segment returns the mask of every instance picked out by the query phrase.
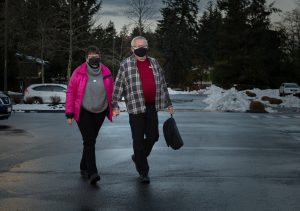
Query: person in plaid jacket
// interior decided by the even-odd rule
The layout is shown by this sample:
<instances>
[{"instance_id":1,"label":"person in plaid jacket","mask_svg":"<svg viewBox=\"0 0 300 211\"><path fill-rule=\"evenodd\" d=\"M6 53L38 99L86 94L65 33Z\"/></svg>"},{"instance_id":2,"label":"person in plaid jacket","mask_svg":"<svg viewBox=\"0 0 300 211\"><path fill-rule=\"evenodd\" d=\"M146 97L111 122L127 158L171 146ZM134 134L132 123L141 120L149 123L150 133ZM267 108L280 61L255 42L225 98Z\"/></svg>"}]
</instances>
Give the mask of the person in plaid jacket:
<instances>
[{"instance_id":1,"label":"person in plaid jacket","mask_svg":"<svg viewBox=\"0 0 300 211\"><path fill-rule=\"evenodd\" d=\"M118 116L120 113L118 102L124 95L127 111L129 114L129 120L132 134L134 155L131 157L139 174L140 183L150 183L149 174L149 167L147 158L150 154L153 146L159 138L158 121L157 111L167 108L170 113L174 113L174 109L171 102L163 73L161 68L157 60L151 57L147 56L148 48L148 42L143 36L136 36L131 42L131 47L132 55L120 63L120 68L117 75L113 92L112 104L113 110L113 116Z\"/></svg>"}]
</instances>

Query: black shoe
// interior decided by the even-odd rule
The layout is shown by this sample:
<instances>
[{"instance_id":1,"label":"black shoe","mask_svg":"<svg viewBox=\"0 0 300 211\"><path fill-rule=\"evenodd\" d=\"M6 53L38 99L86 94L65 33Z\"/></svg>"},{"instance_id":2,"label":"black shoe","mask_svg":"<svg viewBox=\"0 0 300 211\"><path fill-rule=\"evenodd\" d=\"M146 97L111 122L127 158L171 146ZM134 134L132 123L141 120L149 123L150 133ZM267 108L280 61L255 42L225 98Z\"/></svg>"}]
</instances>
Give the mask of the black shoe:
<instances>
[{"instance_id":1,"label":"black shoe","mask_svg":"<svg viewBox=\"0 0 300 211\"><path fill-rule=\"evenodd\" d=\"M131 157L131 158L135 165L136 170L139 174L139 171L137 167L137 164L136 163L134 153Z\"/></svg>"},{"instance_id":2,"label":"black shoe","mask_svg":"<svg viewBox=\"0 0 300 211\"><path fill-rule=\"evenodd\" d=\"M150 179L148 175L140 175L139 178L140 183L147 184L151 183L150 182Z\"/></svg>"},{"instance_id":3,"label":"black shoe","mask_svg":"<svg viewBox=\"0 0 300 211\"><path fill-rule=\"evenodd\" d=\"M82 178L87 179L89 178L88 173L86 170L81 170L80 173Z\"/></svg>"},{"instance_id":4,"label":"black shoe","mask_svg":"<svg viewBox=\"0 0 300 211\"><path fill-rule=\"evenodd\" d=\"M135 163L135 157L133 153L131 156L132 161Z\"/></svg>"},{"instance_id":5,"label":"black shoe","mask_svg":"<svg viewBox=\"0 0 300 211\"><path fill-rule=\"evenodd\" d=\"M100 179L100 176L96 173L94 174L92 174L89 179L90 184L92 184L92 185L97 183Z\"/></svg>"}]
</instances>

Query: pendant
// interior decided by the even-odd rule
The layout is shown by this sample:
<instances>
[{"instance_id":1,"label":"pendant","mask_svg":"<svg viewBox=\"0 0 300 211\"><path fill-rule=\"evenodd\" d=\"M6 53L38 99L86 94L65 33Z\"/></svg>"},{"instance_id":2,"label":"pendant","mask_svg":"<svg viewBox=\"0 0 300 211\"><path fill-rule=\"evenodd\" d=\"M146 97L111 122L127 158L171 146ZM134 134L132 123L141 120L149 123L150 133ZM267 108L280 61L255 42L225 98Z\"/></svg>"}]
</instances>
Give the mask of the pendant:
<instances>
[{"instance_id":1,"label":"pendant","mask_svg":"<svg viewBox=\"0 0 300 211\"><path fill-rule=\"evenodd\" d=\"M95 84L97 82L95 78L93 81Z\"/></svg>"}]
</instances>

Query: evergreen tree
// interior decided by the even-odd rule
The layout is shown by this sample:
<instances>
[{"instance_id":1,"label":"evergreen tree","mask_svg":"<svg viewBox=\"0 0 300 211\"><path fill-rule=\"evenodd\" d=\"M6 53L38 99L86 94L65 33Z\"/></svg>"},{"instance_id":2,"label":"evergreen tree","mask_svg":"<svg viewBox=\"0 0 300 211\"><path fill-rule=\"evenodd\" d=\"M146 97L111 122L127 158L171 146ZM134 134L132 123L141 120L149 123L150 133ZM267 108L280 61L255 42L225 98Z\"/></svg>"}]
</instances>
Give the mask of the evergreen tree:
<instances>
[{"instance_id":1,"label":"evergreen tree","mask_svg":"<svg viewBox=\"0 0 300 211\"><path fill-rule=\"evenodd\" d=\"M285 51L288 53L289 59L288 58L289 66L285 69L289 70L293 70L285 74L288 74L288 78L290 81L294 81L299 83L300 85L300 70L299 72L300 66L300 1L298 1L298 6L293 10L289 12L285 13L285 14L282 25L283 23L284 25L280 27L283 29L286 37L285 42Z\"/></svg>"},{"instance_id":2,"label":"evergreen tree","mask_svg":"<svg viewBox=\"0 0 300 211\"><path fill-rule=\"evenodd\" d=\"M224 14L219 47L218 52L213 71L212 77L215 82L224 86L230 86L235 83L240 84L248 84L253 86L260 85L266 85L277 86L281 75L281 69L282 65L281 60L284 56L280 48L281 44L281 33L270 29L270 15L278 10L271 5L266 6L266 0L247 0L243 1L235 0L219 0L217 5L220 10Z\"/></svg>"},{"instance_id":3,"label":"evergreen tree","mask_svg":"<svg viewBox=\"0 0 300 211\"><path fill-rule=\"evenodd\" d=\"M119 44L118 53L119 51L118 57L121 62L125 57L127 57L129 55L131 46L130 41L131 41L131 37L129 35L129 31L127 26L125 25L124 25L121 30L119 34Z\"/></svg>"},{"instance_id":4,"label":"evergreen tree","mask_svg":"<svg viewBox=\"0 0 300 211\"><path fill-rule=\"evenodd\" d=\"M188 73L188 71L192 68L195 55L195 48L197 30L197 26L198 4L199 0L166 0L162 2L167 6L161 10L163 19L159 21L157 31L159 42L165 61L163 67L166 72L166 80L173 86L184 86Z\"/></svg>"},{"instance_id":5,"label":"evergreen tree","mask_svg":"<svg viewBox=\"0 0 300 211\"><path fill-rule=\"evenodd\" d=\"M67 11L67 18L62 11L63 22L62 23L68 31L67 36L68 44L68 48L67 46L69 56L68 60L67 79L69 79L70 75L70 70L74 68L71 68L80 64L84 55L84 51L88 45L92 42L91 32L91 28L94 24L93 17L100 9L102 1L92 0L69 0L64 2L66 4L60 3L65 6L61 9L64 11ZM73 64L73 59L75 60L74 65Z\"/></svg>"},{"instance_id":6,"label":"evergreen tree","mask_svg":"<svg viewBox=\"0 0 300 211\"><path fill-rule=\"evenodd\" d=\"M111 20L105 28L101 27L103 26L98 26L94 31L92 34L94 39L93 43L97 46L98 46L101 52L101 58L104 63L112 70L113 74L118 67L117 68L118 58L117 49L118 43L116 30L113 22Z\"/></svg>"},{"instance_id":7,"label":"evergreen tree","mask_svg":"<svg viewBox=\"0 0 300 211\"><path fill-rule=\"evenodd\" d=\"M9 26L9 40L10 46L9 46L11 55L9 58L10 62L9 66L11 70L9 74L13 74L15 79L18 75L21 80L25 80L28 78L38 78L42 79L34 82L45 82L45 73L49 71L44 71L48 67L43 61L48 61L53 56L54 52L53 37L54 39L53 32L55 27L54 23L55 15L54 10L51 4L53 1L47 1L17 0L9 2L9 16L11 17Z\"/></svg>"},{"instance_id":8,"label":"evergreen tree","mask_svg":"<svg viewBox=\"0 0 300 211\"><path fill-rule=\"evenodd\" d=\"M8 48L9 55L8 62L9 86L18 86L16 78L24 79L28 78L28 82L25 81L25 87L29 83L37 83L41 82L40 80L34 81L33 78L38 76L37 72L41 70L41 64L26 57L43 59L49 61L49 65L45 67L44 76L45 82L50 80L50 78L60 75L66 76L66 70L68 65L72 69L77 65L84 61L84 51L87 45L91 44L91 29L94 24L94 20L95 14L100 10L101 1L97 0L86 0L82 1L76 0L16 0L8 2L9 8L8 14L9 18L9 43ZM0 20L1 26L3 19L3 5L1 0L0 6L1 8ZM1 59L0 65L2 66L3 59ZM72 37L72 42L70 42L70 37Z\"/></svg>"},{"instance_id":9,"label":"evergreen tree","mask_svg":"<svg viewBox=\"0 0 300 211\"><path fill-rule=\"evenodd\" d=\"M247 26L247 17L246 8L249 3L248 0L243 1L237 0L219 0L217 3L219 10L224 14L222 27L221 28L221 34L219 38L219 44L217 51L217 59L215 63L214 69L212 73L212 78L216 84L220 84L224 86L228 86L234 83L238 83L240 75L242 68L246 67L244 63L245 60L247 38L246 34Z\"/></svg>"},{"instance_id":10,"label":"evergreen tree","mask_svg":"<svg viewBox=\"0 0 300 211\"><path fill-rule=\"evenodd\" d=\"M204 12L199 22L198 44L199 54L200 64L205 67L210 67L214 65L217 55L219 49L221 33L221 29L223 21L221 13L217 7L214 7L212 2L211 0L208 4L207 10L205 11Z\"/></svg>"},{"instance_id":11,"label":"evergreen tree","mask_svg":"<svg viewBox=\"0 0 300 211\"><path fill-rule=\"evenodd\" d=\"M4 28L5 24L5 1L1 1L0 4L0 27L1 25L0 30L0 50L3 50L4 46L4 30L5 26ZM3 55L1 54L0 54L1 56ZM2 54L2 51L1 52Z\"/></svg>"},{"instance_id":12,"label":"evergreen tree","mask_svg":"<svg viewBox=\"0 0 300 211\"><path fill-rule=\"evenodd\" d=\"M279 86L280 82L282 64L281 63L281 59L284 55L280 48L281 44L281 36L280 32L271 29L270 16L272 12L276 12L278 10L271 5L266 7L266 0L252 0L248 8L248 22L249 28L247 34L248 39L247 46L247 57L246 59L248 68L245 68L245 72L242 74L243 78L239 81L243 83L261 85Z\"/></svg>"}]
</instances>

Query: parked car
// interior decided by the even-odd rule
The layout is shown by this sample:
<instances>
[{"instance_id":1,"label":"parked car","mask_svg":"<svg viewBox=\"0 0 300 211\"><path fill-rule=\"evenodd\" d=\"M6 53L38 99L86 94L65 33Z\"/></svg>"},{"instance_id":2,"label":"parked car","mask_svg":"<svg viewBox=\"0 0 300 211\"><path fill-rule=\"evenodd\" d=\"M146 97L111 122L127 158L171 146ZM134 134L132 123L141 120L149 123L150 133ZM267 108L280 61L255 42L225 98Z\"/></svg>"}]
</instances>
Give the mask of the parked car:
<instances>
[{"instance_id":1,"label":"parked car","mask_svg":"<svg viewBox=\"0 0 300 211\"><path fill-rule=\"evenodd\" d=\"M12 110L12 105L9 97L3 93L1 91L0 94L0 120L7 119L10 117Z\"/></svg>"},{"instance_id":2,"label":"parked car","mask_svg":"<svg viewBox=\"0 0 300 211\"><path fill-rule=\"evenodd\" d=\"M24 102L27 103L39 104L46 103L51 103L53 102L52 98L55 97L59 97L60 99L60 103L65 103L66 99L66 95L67 85L61 84L32 84L25 89L24 94Z\"/></svg>"},{"instance_id":3,"label":"parked car","mask_svg":"<svg viewBox=\"0 0 300 211\"><path fill-rule=\"evenodd\" d=\"M279 89L279 95L282 96L293 94L292 95L300 96L300 88L298 84L296 83L282 83Z\"/></svg>"}]
</instances>

